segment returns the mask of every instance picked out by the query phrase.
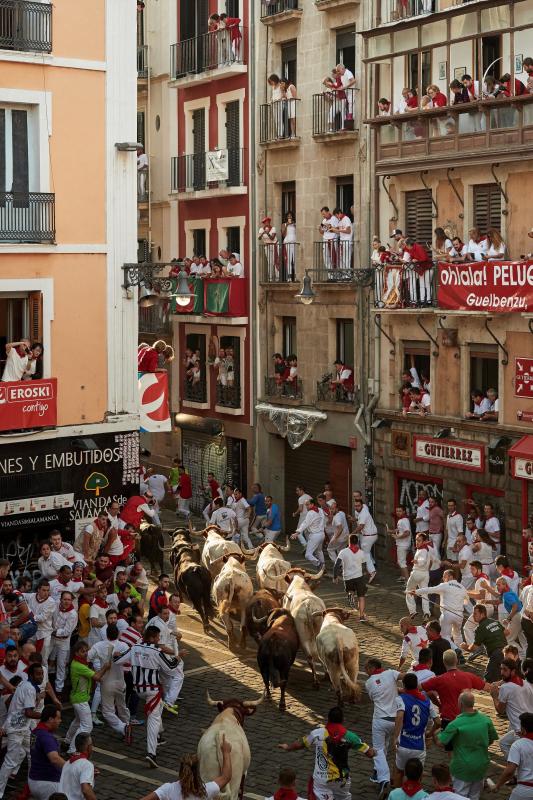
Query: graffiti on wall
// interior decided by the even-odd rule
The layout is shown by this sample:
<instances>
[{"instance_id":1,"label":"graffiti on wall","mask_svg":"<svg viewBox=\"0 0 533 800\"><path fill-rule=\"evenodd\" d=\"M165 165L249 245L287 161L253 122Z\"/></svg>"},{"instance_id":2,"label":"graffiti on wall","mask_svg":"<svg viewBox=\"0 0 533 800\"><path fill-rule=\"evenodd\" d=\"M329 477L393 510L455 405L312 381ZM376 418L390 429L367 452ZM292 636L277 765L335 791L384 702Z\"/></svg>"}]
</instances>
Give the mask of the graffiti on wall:
<instances>
[{"instance_id":1,"label":"graffiti on wall","mask_svg":"<svg viewBox=\"0 0 533 800\"><path fill-rule=\"evenodd\" d=\"M412 515L418 508L417 498L420 491L425 490L429 497L434 497L440 505L442 505L443 495L443 489L441 484L428 480L398 476L397 480L398 498L399 504L406 507L408 515Z\"/></svg>"}]
</instances>

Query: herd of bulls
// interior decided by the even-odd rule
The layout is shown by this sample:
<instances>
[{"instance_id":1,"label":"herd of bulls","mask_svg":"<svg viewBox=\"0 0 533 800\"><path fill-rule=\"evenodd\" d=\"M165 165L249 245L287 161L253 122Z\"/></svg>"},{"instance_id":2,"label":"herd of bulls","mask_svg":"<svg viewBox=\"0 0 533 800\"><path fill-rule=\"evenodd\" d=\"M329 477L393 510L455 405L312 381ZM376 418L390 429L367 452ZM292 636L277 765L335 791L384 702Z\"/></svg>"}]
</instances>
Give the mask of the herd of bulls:
<instances>
[{"instance_id":1,"label":"herd of bulls","mask_svg":"<svg viewBox=\"0 0 533 800\"><path fill-rule=\"evenodd\" d=\"M353 612L338 608L326 608L324 602L314 593L325 569L313 575L285 560L290 544L265 543L251 551L243 550L236 543L227 540L217 526L211 525L201 531L178 529L173 532L170 557L177 589L199 614L205 631L209 631L210 622L216 615L222 620L228 637L228 647L235 647L234 619L240 621L240 646L245 648L247 634L258 642L257 660L264 684L263 699L271 699L271 687L280 689L280 711L286 708L285 694L290 670L301 647L312 674L314 687L318 688L317 664L321 663L329 676L340 705L345 699L354 702L361 696L358 684L359 650L356 634L344 624ZM242 795L243 782L252 757L243 727L245 717L253 713L260 701L212 700L208 694L208 702L218 708L219 714L199 741L198 748L202 779L207 782L220 774L222 734L232 745L232 781L223 793L226 800L235 800ZM246 560L256 560L257 592L245 567ZM203 549L191 539L194 535L204 539Z\"/></svg>"}]
</instances>

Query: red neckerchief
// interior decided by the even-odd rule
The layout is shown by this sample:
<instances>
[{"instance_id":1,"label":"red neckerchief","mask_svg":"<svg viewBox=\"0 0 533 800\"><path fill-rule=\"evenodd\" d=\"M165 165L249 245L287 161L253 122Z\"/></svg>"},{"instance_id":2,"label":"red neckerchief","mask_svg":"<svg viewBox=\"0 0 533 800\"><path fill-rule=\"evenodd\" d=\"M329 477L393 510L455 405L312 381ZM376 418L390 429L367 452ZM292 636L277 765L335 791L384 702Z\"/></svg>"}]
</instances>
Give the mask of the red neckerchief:
<instances>
[{"instance_id":1,"label":"red neckerchief","mask_svg":"<svg viewBox=\"0 0 533 800\"><path fill-rule=\"evenodd\" d=\"M514 571L512 568L508 567L504 567L501 571L501 575L506 577L513 578L514 576Z\"/></svg>"},{"instance_id":2,"label":"red neckerchief","mask_svg":"<svg viewBox=\"0 0 533 800\"><path fill-rule=\"evenodd\" d=\"M310 511L314 511L318 513L319 510L317 506L315 505L311 505L309 508Z\"/></svg>"},{"instance_id":3,"label":"red neckerchief","mask_svg":"<svg viewBox=\"0 0 533 800\"><path fill-rule=\"evenodd\" d=\"M417 664L413 666L412 669L415 672L420 671L428 668L426 664Z\"/></svg>"},{"instance_id":4,"label":"red neckerchief","mask_svg":"<svg viewBox=\"0 0 533 800\"><path fill-rule=\"evenodd\" d=\"M27 667L29 667L29 661L28 661L23 657L21 656L19 660L23 662L26 666Z\"/></svg>"},{"instance_id":5,"label":"red neckerchief","mask_svg":"<svg viewBox=\"0 0 533 800\"><path fill-rule=\"evenodd\" d=\"M427 700L427 697L421 692L417 689L415 690L404 690L403 694L404 693L408 695L412 696L420 700L425 701Z\"/></svg>"},{"instance_id":6,"label":"red neckerchief","mask_svg":"<svg viewBox=\"0 0 533 800\"><path fill-rule=\"evenodd\" d=\"M67 586L71 579L69 577L66 581L62 580L62 578L58 573L57 579L60 584L64 586Z\"/></svg>"},{"instance_id":7,"label":"red neckerchief","mask_svg":"<svg viewBox=\"0 0 533 800\"><path fill-rule=\"evenodd\" d=\"M108 604L107 601L95 596L94 600L94 604L95 604L101 608L105 608L104 609L108 608Z\"/></svg>"},{"instance_id":8,"label":"red neckerchief","mask_svg":"<svg viewBox=\"0 0 533 800\"><path fill-rule=\"evenodd\" d=\"M377 668L370 674L374 675L383 673L385 671L384 668Z\"/></svg>"},{"instance_id":9,"label":"red neckerchief","mask_svg":"<svg viewBox=\"0 0 533 800\"><path fill-rule=\"evenodd\" d=\"M520 738L524 738L533 741L533 732L531 732L529 733L522 734Z\"/></svg>"},{"instance_id":10,"label":"red neckerchief","mask_svg":"<svg viewBox=\"0 0 533 800\"><path fill-rule=\"evenodd\" d=\"M415 626L410 626L408 629L408 633L415 634L417 633L417 627Z\"/></svg>"},{"instance_id":11,"label":"red neckerchief","mask_svg":"<svg viewBox=\"0 0 533 800\"><path fill-rule=\"evenodd\" d=\"M482 579L489 580L489 578L485 573L481 572L480 574L476 576L476 580Z\"/></svg>"},{"instance_id":12,"label":"red neckerchief","mask_svg":"<svg viewBox=\"0 0 533 800\"><path fill-rule=\"evenodd\" d=\"M328 722L325 727L328 734L333 740L337 741L343 738L347 731L347 729L342 725L338 723L332 723Z\"/></svg>"},{"instance_id":13,"label":"red neckerchief","mask_svg":"<svg viewBox=\"0 0 533 800\"><path fill-rule=\"evenodd\" d=\"M297 800L298 795L296 791L292 789L284 787L282 787L276 791L274 795L274 800Z\"/></svg>"},{"instance_id":14,"label":"red neckerchief","mask_svg":"<svg viewBox=\"0 0 533 800\"><path fill-rule=\"evenodd\" d=\"M430 550L428 549L432 546L430 542L424 542L420 545L417 545L417 549L421 549Z\"/></svg>"},{"instance_id":15,"label":"red neckerchief","mask_svg":"<svg viewBox=\"0 0 533 800\"><path fill-rule=\"evenodd\" d=\"M360 549L358 545L349 544L349 548L353 554L357 553L359 550Z\"/></svg>"},{"instance_id":16,"label":"red neckerchief","mask_svg":"<svg viewBox=\"0 0 533 800\"><path fill-rule=\"evenodd\" d=\"M515 674L515 675L510 678L509 682L515 684L519 686L523 686L524 682L522 678Z\"/></svg>"},{"instance_id":17,"label":"red neckerchief","mask_svg":"<svg viewBox=\"0 0 533 800\"><path fill-rule=\"evenodd\" d=\"M35 730L44 730L48 731L47 725L43 722L39 722L36 727Z\"/></svg>"},{"instance_id":18,"label":"red neckerchief","mask_svg":"<svg viewBox=\"0 0 533 800\"><path fill-rule=\"evenodd\" d=\"M73 763L81 759L88 759L88 755L85 753L74 753L69 759L69 763Z\"/></svg>"},{"instance_id":19,"label":"red neckerchief","mask_svg":"<svg viewBox=\"0 0 533 800\"><path fill-rule=\"evenodd\" d=\"M58 609L63 613L67 613L75 609L74 605L70 604L72 605L69 606L65 609Z\"/></svg>"},{"instance_id":20,"label":"red neckerchief","mask_svg":"<svg viewBox=\"0 0 533 800\"><path fill-rule=\"evenodd\" d=\"M87 665L87 656L83 657L82 657L78 655L74 655L72 660L75 661L76 661L82 664Z\"/></svg>"},{"instance_id":21,"label":"red neckerchief","mask_svg":"<svg viewBox=\"0 0 533 800\"><path fill-rule=\"evenodd\" d=\"M17 671L18 665L18 662L14 669L9 668L5 662L4 663L3 665L5 669L13 673L14 675Z\"/></svg>"},{"instance_id":22,"label":"red neckerchief","mask_svg":"<svg viewBox=\"0 0 533 800\"><path fill-rule=\"evenodd\" d=\"M417 781L407 780L403 782L402 787L403 792L409 797L413 797L415 794L423 789L422 784Z\"/></svg>"}]
</instances>

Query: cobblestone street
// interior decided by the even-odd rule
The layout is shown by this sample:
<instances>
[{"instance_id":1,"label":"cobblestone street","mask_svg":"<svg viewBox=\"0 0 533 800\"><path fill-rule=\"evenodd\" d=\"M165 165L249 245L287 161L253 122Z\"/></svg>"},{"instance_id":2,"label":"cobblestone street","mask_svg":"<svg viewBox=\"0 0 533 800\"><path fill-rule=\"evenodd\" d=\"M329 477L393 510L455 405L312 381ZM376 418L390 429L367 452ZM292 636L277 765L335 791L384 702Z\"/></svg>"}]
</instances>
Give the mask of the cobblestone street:
<instances>
[{"instance_id":1,"label":"cobblestone street","mask_svg":"<svg viewBox=\"0 0 533 800\"><path fill-rule=\"evenodd\" d=\"M237 697L256 700L262 692L262 682L257 669L255 644L249 640L246 651L228 651L221 624L216 620L210 635L205 635L196 614L183 604L180 625L183 634L183 649L187 649L183 700L178 718L165 712L164 719L166 744L158 750L159 770L149 770L145 764L145 727L134 728L134 745L129 749L105 727L95 728L93 735L95 746L94 760L100 772L96 785L97 799L140 798L162 783L173 779L182 753L195 750L199 736L216 715L206 701L206 689L215 698ZM261 704L254 715L246 720L245 727L252 751L252 763L246 780L245 797L253 799L270 795L275 790L277 773L281 766L291 764L298 770L298 791L304 795L308 776L312 767L312 756L306 752L286 754L276 748L278 742L294 740L307 732L320 721L335 702L335 696L326 679L317 692L312 687L311 675L299 656L290 676L287 697L287 711L282 715L277 708L278 693L274 691L274 702ZM361 651L361 669L368 656L378 656L387 667L397 667L401 638L397 623L406 610L403 595L394 582L396 576L391 572L378 570L379 585L370 586L368 597L368 624L348 623L356 628ZM352 755L352 793L354 798L375 798L376 792L369 780L372 764L363 756ZM359 705L346 705L346 725L370 743L372 707L365 695ZM342 584L334 584L326 577L317 591L327 605L346 605ZM479 708L491 714L499 733L507 731L507 721L496 717L491 698L486 695L477 694ZM497 745L492 747L491 775L497 774L503 761ZM443 758L443 752L434 747L428 751L428 765ZM294 565L304 565L297 544L289 555ZM70 722L71 711L64 711L64 721ZM255 570L255 562L247 562L251 575ZM509 796L507 791L497 795L484 795L503 798ZM476 662L475 670L481 670L484 663Z\"/></svg>"}]
</instances>

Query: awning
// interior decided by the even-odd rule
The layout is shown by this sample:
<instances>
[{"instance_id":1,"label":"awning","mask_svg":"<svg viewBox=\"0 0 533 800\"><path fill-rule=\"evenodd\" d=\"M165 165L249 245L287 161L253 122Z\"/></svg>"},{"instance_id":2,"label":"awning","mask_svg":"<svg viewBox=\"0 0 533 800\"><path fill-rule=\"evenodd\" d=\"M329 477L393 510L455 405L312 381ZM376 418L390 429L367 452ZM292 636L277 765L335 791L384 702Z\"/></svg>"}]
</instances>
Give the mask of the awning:
<instances>
[{"instance_id":1,"label":"awning","mask_svg":"<svg viewBox=\"0 0 533 800\"><path fill-rule=\"evenodd\" d=\"M319 422L327 420L327 414L318 410L278 406L267 403L258 403L255 408L258 413L267 417L275 426L281 436L286 439L291 449L296 449L312 436L314 429Z\"/></svg>"},{"instance_id":2,"label":"awning","mask_svg":"<svg viewBox=\"0 0 533 800\"><path fill-rule=\"evenodd\" d=\"M525 435L508 450L508 456L512 459L512 475L517 478L521 478L529 480L533 480L533 435Z\"/></svg>"}]
</instances>

